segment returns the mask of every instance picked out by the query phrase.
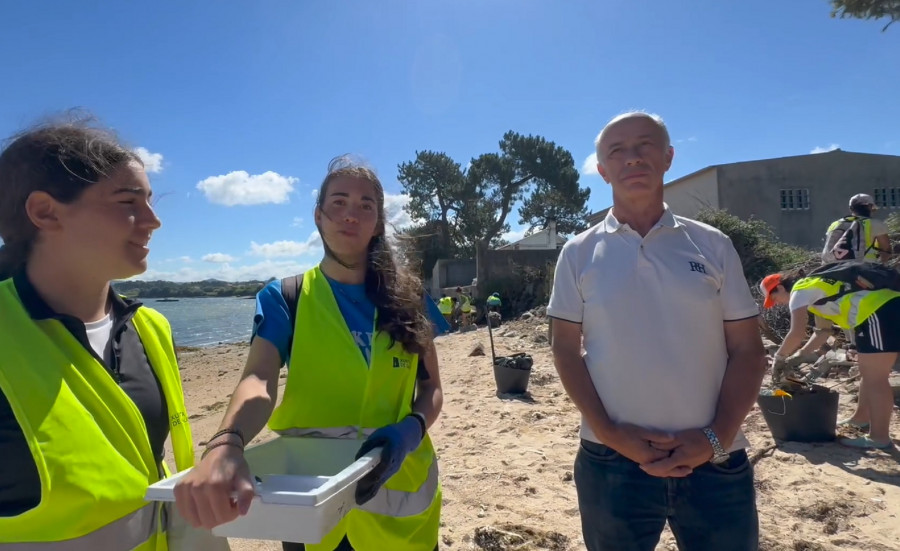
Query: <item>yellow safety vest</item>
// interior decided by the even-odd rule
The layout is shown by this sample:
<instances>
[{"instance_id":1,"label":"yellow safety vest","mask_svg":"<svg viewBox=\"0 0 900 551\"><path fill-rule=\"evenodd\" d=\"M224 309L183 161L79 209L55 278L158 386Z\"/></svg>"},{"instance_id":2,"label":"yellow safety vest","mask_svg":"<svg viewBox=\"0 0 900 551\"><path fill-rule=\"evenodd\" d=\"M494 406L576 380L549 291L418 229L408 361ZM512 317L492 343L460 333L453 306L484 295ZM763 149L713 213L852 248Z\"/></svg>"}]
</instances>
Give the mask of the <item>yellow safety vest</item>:
<instances>
[{"instance_id":1,"label":"yellow safety vest","mask_svg":"<svg viewBox=\"0 0 900 551\"><path fill-rule=\"evenodd\" d=\"M461 312L466 313L470 313L472 309L471 304L471 300L467 295L463 295L461 299Z\"/></svg>"},{"instance_id":2,"label":"yellow safety vest","mask_svg":"<svg viewBox=\"0 0 900 551\"><path fill-rule=\"evenodd\" d=\"M844 329L852 329L860 325L886 303L894 298L900 297L900 292L887 289L881 289L872 291L860 291L846 294L830 302L836 305L839 311L837 314L824 310L825 304L818 306L812 304L807 306L809 310L816 315L829 320ZM819 289L824 292L826 297L837 295L842 289L844 283L838 282L832 283L817 277L807 277L799 280L792 286L792 292L804 289L813 288Z\"/></svg>"},{"instance_id":3,"label":"yellow safety vest","mask_svg":"<svg viewBox=\"0 0 900 551\"><path fill-rule=\"evenodd\" d=\"M874 237L871 234L872 223L870 218L853 216L849 216L835 221L828 228L826 235L830 235L834 231L844 222L848 222L848 227L854 221L859 220L864 232L865 254L863 259L867 261L879 261L879 252L875 247Z\"/></svg>"},{"instance_id":4,"label":"yellow safety vest","mask_svg":"<svg viewBox=\"0 0 900 551\"><path fill-rule=\"evenodd\" d=\"M438 302L439 311L443 314L448 315L452 313L452 309L453 307L452 302L452 298L448 297L442 297Z\"/></svg>"},{"instance_id":5,"label":"yellow safety vest","mask_svg":"<svg viewBox=\"0 0 900 551\"><path fill-rule=\"evenodd\" d=\"M32 320L17 296L12 278L0 283L0 389L4 393L30 447L41 482L41 502L34 508L14 517L0 517L0 548L4 551L163 551L167 549L160 505L143 500L147 487L169 470L154 459L144 421L136 406L105 369L57 319ZM182 470L193 465L193 447L169 325L160 313L143 306L134 313L133 323L164 394L170 417L170 429L177 469Z\"/></svg>"},{"instance_id":6,"label":"yellow safety vest","mask_svg":"<svg viewBox=\"0 0 900 551\"><path fill-rule=\"evenodd\" d=\"M298 304L290 364L282 402L273 413L268 424L273 431L288 437L316 436L363 440L376 429L400 421L410 413L416 384L418 356L405 351L400 344L391 344L390 335L374 331L371 360L368 365L347 327L328 282L317 266L304 274ZM306 544L309 551L332 551L345 534L356 551L432 551L437 544L440 519L441 497L436 456L430 438L426 435L418 448L408 455L397 474L390 478L374 498L359 508L352 509L331 533L318 544Z\"/></svg>"}]
</instances>

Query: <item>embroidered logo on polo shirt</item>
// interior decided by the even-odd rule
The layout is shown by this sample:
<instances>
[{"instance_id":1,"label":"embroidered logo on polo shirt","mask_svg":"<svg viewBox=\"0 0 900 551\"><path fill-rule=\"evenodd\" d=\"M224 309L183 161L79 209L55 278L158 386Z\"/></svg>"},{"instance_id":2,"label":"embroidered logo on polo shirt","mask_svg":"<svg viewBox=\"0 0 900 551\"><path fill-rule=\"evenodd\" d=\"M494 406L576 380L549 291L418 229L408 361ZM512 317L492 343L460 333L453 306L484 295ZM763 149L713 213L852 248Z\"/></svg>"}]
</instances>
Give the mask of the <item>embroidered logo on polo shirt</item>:
<instances>
[{"instance_id":1,"label":"embroidered logo on polo shirt","mask_svg":"<svg viewBox=\"0 0 900 551\"><path fill-rule=\"evenodd\" d=\"M410 368L411 364L410 360L406 359L402 359L397 357L393 357L393 368Z\"/></svg>"},{"instance_id":2,"label":"embroidered logo on polo shirt","mask_svg":"<svg viewBox=\"0 0 900 551\"><path fill-rule=\"evenodd\" d=\"M705 265L701 263L692 261L689 261L690 267L692 272L697 272L705 274L707 273L705 267Z\"/></svg>"}]
</instances>

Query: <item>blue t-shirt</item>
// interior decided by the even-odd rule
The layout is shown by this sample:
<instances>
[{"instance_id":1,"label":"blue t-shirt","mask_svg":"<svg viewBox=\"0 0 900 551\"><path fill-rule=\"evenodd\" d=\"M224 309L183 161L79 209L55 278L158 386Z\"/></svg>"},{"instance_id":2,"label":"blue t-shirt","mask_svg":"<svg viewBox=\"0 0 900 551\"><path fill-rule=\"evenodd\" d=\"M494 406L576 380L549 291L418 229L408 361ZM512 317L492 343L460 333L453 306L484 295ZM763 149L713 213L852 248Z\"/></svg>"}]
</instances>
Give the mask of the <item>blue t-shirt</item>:
<instances>
[{"instance_id":1,"label":"blue t-shirt","mask_svg":"<svg viewBox=\"0 0 900 551\"><path fill-rule=\"evenodd\" d=\"M275 345L284 363L289 363L290 345L293 330L289 308L281 292L281 279L276 279L265 286L257 295L252 337L260 336ZM368 364L371 356L371 345L374 333L374 325L375 305L366 297L364 284L346 284L338 282L326 276L342 315L361 353ZM431 321L436 335L448 329L447 324L433 300L426 296L424 300L426 304L427 315Z\"/></svg>"}]
</instances>

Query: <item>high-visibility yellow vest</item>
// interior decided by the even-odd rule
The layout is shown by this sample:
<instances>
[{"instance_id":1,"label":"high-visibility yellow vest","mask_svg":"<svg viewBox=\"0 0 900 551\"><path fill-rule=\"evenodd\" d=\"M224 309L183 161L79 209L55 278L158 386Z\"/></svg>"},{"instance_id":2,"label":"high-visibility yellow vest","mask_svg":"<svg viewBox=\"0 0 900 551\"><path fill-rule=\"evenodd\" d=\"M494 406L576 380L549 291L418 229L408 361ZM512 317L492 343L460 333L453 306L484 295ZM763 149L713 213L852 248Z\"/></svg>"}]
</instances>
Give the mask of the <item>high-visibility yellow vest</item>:
<instances>
[{"instance_id":1,"label":"high-visibility yellow vest","mask_svg":"<svg viewBox=\"0 0 900 551\"><path fill-rule=\"evenodd\" d=\"M886 303L894 298L900 297L900 292L887 289L882 289L871 291L859 291L838 297L835 301L831 301L838 309L838 313L824 308L825 304L821 305L808 304L808 309L816 315L829 320L844 329L852 329L860 325ZM792 286L792 292L805 289L815 288L824 292L826 297L834 296L841 292L843 286L841 282L832 282L816 277L807 277L799 280Z\"/></svg>"},{"instance_id":2,"label":"high-visibility yellow vest","mask_svg":"<svg viewBox=\"0 0 900 551\"><path fill-rule=\"evenodd\" d=\"M405 351L399 343L391 344L390 336L374 329L370 364L366 361L348 329L329 284L317 266L304 274L299 297L290 362L283 400L269 420L269 428L286 437L317 436L363 440L376 429L400 421L411 413L416 381L418 356ZM397 474L387 481L375 497L360 508L354 508L321 543L307 546L310 551L332 551L345 534L356 551L432 551L437 544L440 518L441 497L436 456L430 438L426 435L418 448L408 455Z\"/></svg>"},{"instance_id":3,"label":"high-visibility yellow vest","mask_svg":"<svg viewBox=\"0 0 900 551\"><path fill-rule=\"evenodd\" d=\"M462 313L469 313L472 311L471 300L467 295L463 295L460 299L461 308L460 308Z\"/></svg>"},{"instance_id":4,"label":"high-visibility yellow vest","mask_svg":"<svg viewBox=\"0 0 900 551\"><path fill-rule=\"evenodd\" d=\"M453 306L451 297L441 297L438 302L438 307L441 314L448 315L452 313Z\"/></svg>"},{"instance_id":5,"label":"high-visibility yellow vest","mask_svg":"<svg viewBox=\"0 0 900 551\"><path fill-rule=\"evenodd\" d=\"M32 320L17 296L12 278L0 283L0 389L8 399L31 450L41 481L41 502L34 508L14 517L0 518L0 547L5 551L26 551L166 550L164 528L160 520L161 505L144 501L145 490L168 471L153 456L145 423L135 404L116 383L111 375L57 319ZM170 429L177 469L182 470L193 465L192 442L169 324L161 314L143 306L136 311L132 320L165 397L170 419Z\"/></svg>"}]
</instances>

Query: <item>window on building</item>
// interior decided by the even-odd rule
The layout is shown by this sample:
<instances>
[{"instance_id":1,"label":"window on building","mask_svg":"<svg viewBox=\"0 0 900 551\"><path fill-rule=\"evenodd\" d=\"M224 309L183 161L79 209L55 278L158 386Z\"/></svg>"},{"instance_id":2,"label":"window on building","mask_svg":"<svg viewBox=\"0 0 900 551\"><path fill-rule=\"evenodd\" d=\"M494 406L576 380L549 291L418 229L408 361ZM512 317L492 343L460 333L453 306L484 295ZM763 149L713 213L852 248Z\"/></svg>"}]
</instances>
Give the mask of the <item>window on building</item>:
<instances>
[{"instance_id":1,"label":"window on building","mask_svg":"<svg viewBox=\"0 0 900 551\"><path fill-rule=\"evenodd\" d=\"M876 188L874 191L874 198L877 206L883 208L900 208L900 188Z\"/></svg>"},{"instance_id":2,"label":"window on building","mask_svg":"<svg viewBox=\"0 0 900 551\"><path fill-rule=\"evenodd\" d=\"M782 189L780 192L782 210L804 210L809 209L809 189Z\"/></svg>"}]
</instances>

